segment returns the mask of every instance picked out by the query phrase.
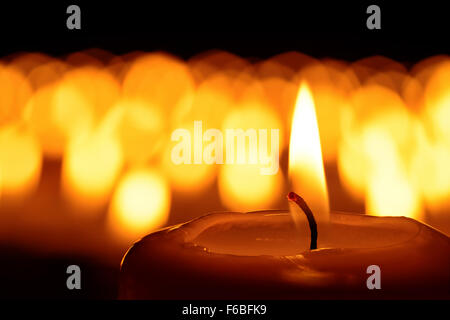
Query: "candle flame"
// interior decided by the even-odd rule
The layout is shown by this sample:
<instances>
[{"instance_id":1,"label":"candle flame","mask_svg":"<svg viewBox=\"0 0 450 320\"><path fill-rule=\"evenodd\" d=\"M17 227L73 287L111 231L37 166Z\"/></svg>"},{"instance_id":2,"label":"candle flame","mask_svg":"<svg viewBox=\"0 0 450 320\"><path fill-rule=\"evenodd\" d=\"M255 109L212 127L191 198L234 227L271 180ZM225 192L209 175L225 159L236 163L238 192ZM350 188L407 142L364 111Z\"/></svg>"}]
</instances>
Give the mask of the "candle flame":
<instances>
[{"instance_id":1,"label":"candle flame","mask_svg":"<svg viewBox=\"0 0 450 320\"><path fill-rule=\"evenodd\" d=\"M292 123L289 153L289 176L293 190L305 199L318 221L329 221L329 203L323 164L319 132L314 103L310 90L306 83L302 83L300 87L296 102Z\"/></svg>"}]
</instances>

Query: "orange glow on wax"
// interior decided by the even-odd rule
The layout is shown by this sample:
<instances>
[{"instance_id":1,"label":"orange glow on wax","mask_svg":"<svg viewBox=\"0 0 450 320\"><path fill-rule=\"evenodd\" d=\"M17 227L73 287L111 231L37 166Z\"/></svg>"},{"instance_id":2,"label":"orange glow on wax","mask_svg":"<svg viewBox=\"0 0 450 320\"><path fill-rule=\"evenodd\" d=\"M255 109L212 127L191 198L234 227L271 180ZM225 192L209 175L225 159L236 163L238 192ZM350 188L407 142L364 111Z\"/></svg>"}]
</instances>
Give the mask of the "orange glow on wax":
<instances>
[{"instance_id":1,"label":"orange glow on wax","mask_svg":"<svg viewBox=\"0 0 450 320\"><path fill-rule=\"evenodd\" d=\"M323 164L319 132L313 97L306 83L302 83L300 87L296 102L292 123L289 153L289 176L293 191L299 194L307 203L318 221L329 221L329 203Z\"/></svg>"}]
</instances>

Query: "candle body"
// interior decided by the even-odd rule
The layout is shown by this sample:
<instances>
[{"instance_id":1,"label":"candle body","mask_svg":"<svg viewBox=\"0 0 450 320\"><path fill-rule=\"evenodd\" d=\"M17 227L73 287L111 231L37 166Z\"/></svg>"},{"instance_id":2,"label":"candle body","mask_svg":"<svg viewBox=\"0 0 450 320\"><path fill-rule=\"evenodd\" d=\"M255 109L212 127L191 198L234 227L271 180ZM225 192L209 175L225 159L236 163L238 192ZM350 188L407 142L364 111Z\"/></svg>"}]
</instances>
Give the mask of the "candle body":
<instances>
[{"instance_id":1,"label":"candle body","mask_svg":"<svg viewBox=\"0 0 450 320\"><path fill-rule=\"evenodd\" d=\"M309 240L309 230L296 228L289 213L284 211L267 211L251 213L218 213L205 216L184 224L164 229L145 237L130 248L122 262L120 279L119 298L128 299L291 299L366 298L448 298L450 288L450 241L447 236L430 227L411 219L400 217L375 217L331 212L331 223L323 238L319 229L319 250L298 252ZM368 289L367 280L371 275L367 273L367 268L372 265L380 266L381 289Z\"/></svg>"}]
</instances>

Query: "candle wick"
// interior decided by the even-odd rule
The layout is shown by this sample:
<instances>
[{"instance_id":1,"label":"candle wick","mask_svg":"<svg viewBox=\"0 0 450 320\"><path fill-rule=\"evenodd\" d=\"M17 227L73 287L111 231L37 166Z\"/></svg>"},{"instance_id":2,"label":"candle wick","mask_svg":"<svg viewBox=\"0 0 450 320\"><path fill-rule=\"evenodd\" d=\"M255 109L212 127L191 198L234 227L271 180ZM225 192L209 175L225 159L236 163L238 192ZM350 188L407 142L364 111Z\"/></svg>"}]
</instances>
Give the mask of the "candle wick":
<instances>
[{"instance_id":1,"label":"candle wick","mask_svg":"<svg viewBox=\"0 0 450 320\"><path fill-rule=\"evenodd\" d=\"M289 200L297 204L302 210L305 214L307 218L309 225L311 233L310 251L311 250L317 249L317 239L318 237L317 224L315 220L314 216L312 212L304 200L304 199L294 192L290 192L287 196L288 200Z\"/></svg>"}]
</instances>

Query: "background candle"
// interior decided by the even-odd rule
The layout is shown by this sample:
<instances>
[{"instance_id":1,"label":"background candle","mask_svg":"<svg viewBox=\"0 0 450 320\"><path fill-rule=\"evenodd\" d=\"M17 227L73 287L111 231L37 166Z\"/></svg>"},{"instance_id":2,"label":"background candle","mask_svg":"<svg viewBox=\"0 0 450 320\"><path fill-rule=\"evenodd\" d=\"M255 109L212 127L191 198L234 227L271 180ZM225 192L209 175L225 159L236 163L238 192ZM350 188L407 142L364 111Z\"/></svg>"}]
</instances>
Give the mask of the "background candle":
<instances>
[{"instance_id":1,"label":"background candle","mask_svg":"<svg viewBox=\"0 0 450 320\"><path fill-rule=\"evenodd\" d=\"M306 83L302 83L300 87L293 116L291 134L289 153L289 175L293 190L302 196L314 213L316 220L320 223L327 223L329 219L329 209L328 194L325 179L319 133L316 116L314 102L309 89ZM297 212L294 216L304 216Z\"/></svg>"}]
</instances>

